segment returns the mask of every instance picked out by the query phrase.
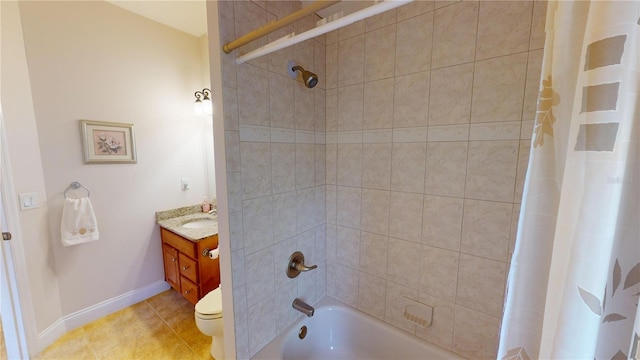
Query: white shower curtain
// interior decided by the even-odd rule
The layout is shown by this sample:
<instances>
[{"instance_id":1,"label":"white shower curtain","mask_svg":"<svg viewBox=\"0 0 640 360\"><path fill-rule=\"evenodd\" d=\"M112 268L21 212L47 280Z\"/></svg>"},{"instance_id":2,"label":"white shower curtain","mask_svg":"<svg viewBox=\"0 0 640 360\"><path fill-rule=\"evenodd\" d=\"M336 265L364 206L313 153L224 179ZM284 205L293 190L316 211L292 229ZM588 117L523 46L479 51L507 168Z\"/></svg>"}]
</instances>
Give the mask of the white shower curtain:
<instances>
[{"instance_id":1,"label":"white shower curtain","mask_svg":"<svg viewBox=\"0 0 640 360\"><path fill-rule=\"evenodd\" d=\"M640 292L640 173L639 168L640 128L640 1L549 1L547 16L547 33L537 116L518 230L517 242L511 265L499 348L498 359L618 359L639 358L640 314L637 309Z\"/></svg>"}]
</instances>

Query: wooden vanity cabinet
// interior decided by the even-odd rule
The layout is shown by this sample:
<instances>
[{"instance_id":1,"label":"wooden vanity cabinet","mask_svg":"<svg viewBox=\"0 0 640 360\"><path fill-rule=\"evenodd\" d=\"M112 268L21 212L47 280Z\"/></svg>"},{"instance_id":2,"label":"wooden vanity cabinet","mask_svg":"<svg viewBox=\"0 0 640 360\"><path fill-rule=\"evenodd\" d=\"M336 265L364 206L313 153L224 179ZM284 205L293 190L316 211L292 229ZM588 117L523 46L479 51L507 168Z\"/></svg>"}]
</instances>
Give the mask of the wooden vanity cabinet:
<instances>
[{"instance_id":1,"label":"wooden vanity cabinet","mask_svg":"<svg viewBox=\"0 0 640 360\"><path fill-rule=\"evenodd\" d=\"M193 304L209 292L218 287L220 283L219 266L219 259L211 259L203 255L203 250L208 249L212 250L218 247L218 238L217 234L203 239L196 242L188 240L168 230L161 228L161 239L162 239L165 279L170 286L180 293Z\"/></svg>"}]
</instances>

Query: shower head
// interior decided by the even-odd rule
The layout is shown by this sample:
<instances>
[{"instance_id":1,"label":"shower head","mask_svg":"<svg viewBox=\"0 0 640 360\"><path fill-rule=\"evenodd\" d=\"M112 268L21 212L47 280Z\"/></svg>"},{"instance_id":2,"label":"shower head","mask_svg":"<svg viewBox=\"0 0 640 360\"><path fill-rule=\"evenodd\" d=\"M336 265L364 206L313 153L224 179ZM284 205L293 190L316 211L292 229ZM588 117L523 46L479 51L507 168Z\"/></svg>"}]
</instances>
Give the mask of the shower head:
<instances>
[{"instance_id":1,"label":"shower head","mask_svg":"<svg viewBox=\"0 0 640 360\"><path fill-rule=\"evenodd\" d=\"M304 69L303 67L299 66L294 66L290 69L294 72L296 71L300 71L305 85L308 88L312 88L316 86L318 82L318 76L314 73Z\"/></svg>"}]
</instances>

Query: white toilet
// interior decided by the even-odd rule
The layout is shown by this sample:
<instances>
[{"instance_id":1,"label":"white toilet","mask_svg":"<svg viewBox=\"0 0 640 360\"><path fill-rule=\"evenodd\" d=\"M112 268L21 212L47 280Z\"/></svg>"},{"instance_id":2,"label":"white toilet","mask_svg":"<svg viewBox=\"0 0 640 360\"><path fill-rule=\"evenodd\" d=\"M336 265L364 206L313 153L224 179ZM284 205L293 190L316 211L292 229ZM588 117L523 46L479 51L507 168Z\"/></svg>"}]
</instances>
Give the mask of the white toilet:
<instances>
[{"instance_id":1,"label":"white toilet","mask_svg":"<svg viewBox=\"0 0 640 360\"><path fill-rule=\"evenodd\" d=\"M222 304L220 287L219 287L211 291L196 303L195 308L195 319L198 329L204 334L208 336L212 336L212 343L210 353L215 360L224 360L224 354L223 326L222 313Z\"/></svg>"}]
</instances>

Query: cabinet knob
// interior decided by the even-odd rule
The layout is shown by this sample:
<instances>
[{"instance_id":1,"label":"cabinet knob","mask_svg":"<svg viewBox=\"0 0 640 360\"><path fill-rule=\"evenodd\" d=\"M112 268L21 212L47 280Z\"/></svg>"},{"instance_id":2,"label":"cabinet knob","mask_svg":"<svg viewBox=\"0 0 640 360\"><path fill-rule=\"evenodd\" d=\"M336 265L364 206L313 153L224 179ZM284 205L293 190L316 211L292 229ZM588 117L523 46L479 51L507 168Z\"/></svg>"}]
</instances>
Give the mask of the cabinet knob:
<instances>
[{"instance_id":1,"label":"cabinet knob","mask_svg":"<svg viewBox=\"0 0 640 360\"><path fill-rule=\"evenodd\" d=\"M189 266L184 266L183 265L182 270L185 271L190 268L189 267Z\"/></svg>"},{"instance_id":2,"label":"cabinet knob","mask_svg":"<svg viewBox=\"0 0 640 360\"><path fill-rule=\"evenodd\" d=\"M184 292L185 294L189 294L191 292L190 288L189 290L185 290Z\"/></svg>"},{"instance_id":3,"label":"cabinet knob","mask_svg":"<svg viewBox=\"0 0 640 360\"><path fill-rule=\"evenodd\" d=\"M170 259L173 261L171 262L174 262L178 260L175 258Z\"/></svg>"}]
</instances>

